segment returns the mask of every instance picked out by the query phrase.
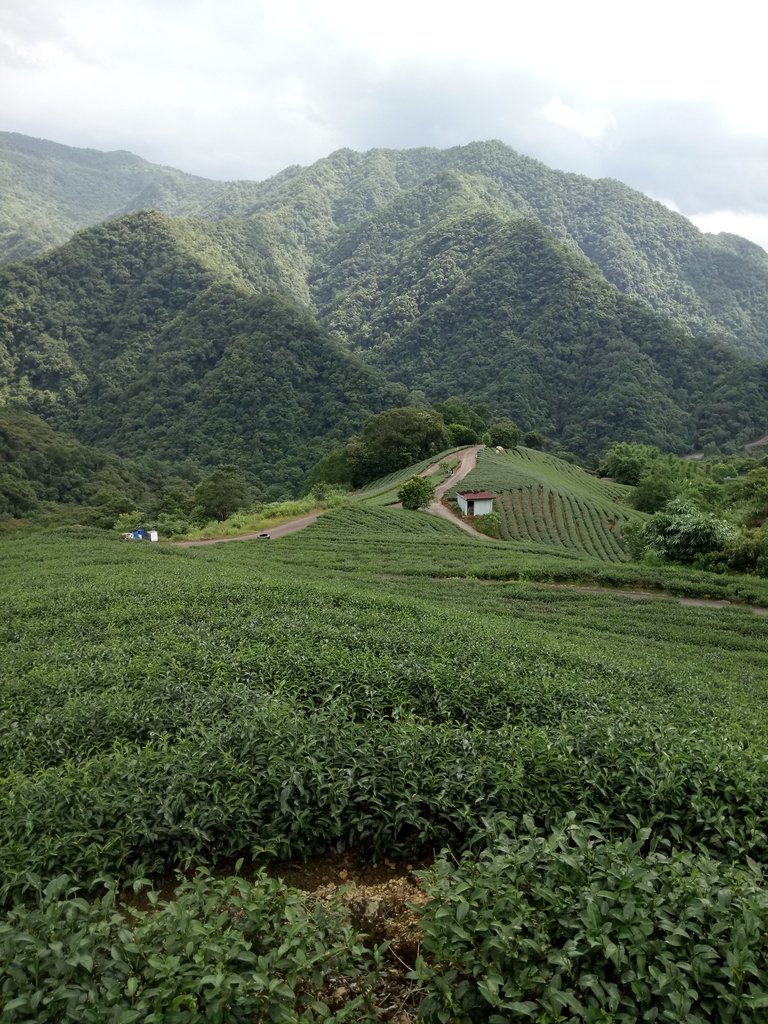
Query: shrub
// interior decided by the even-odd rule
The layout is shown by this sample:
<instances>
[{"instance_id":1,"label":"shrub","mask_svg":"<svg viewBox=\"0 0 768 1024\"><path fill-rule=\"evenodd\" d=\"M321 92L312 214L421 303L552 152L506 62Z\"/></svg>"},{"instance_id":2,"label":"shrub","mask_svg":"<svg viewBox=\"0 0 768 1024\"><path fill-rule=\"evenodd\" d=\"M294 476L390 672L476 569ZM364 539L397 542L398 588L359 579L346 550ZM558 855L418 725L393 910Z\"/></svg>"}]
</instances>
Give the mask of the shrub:
<instances>
[{"instance_id":1,"label":"shrub","mask_svg":"<svg viewBox=\"0 0 768 1024\"><path fill-rule=\"evenodd\" d=\"M686 563L723 547L735 534L735 530L728 523L677 498L669 503L662 511L656 513L646 525L643 536L647 546L665 559Z\"/></svg>"},{"instance_id":2,"label":"shrub","mask_svg":"<svg viewBox=\"0 0 768 1024\"><path fill-rule=\"evenodd\" d=\"M203 871L194 880L180 885L172 902L160 901L157 893L149 893L150 910L120 907L113 887L103 897L85 901L62 875L42 890L38 882L36 904L12 908L0 928L0 987L4 1023L78 1021L84 1023L155 1021L167 1024L233 1024L257 1021L357 1021L373 1019L369 1009L369 973L378 954L370 955L336 906L309 905L298 892L261 873L252 883L238 877L215 879ZM324 988L329 974L340 984L356 978L362 981L339 1012L334 1012Z\"/></svg>"},{"instance_id":3,"label":"shrub","mask_svg":"<svg viewBox=\"0 0 768 1024\"><path fill-rule=\"evenodd\" d=\"M428 478L415 475L403 484L398 493L398 498L402 503L403 507L410 510L415 510L426 508L434 498L434 486Z\"/></svg>"},{"instance_id":4,"label":"shrub","mask_svg":"<svg viewBox=\"0 0 768 1024\"><path fill-rule=\"evenodd\" d=\"M501 522L499 514L494 511L486 515L477 517L473 523L475 529L479 532L487 536L498 539L500 538L500 526Z\"/></svg>"}]
</instances>

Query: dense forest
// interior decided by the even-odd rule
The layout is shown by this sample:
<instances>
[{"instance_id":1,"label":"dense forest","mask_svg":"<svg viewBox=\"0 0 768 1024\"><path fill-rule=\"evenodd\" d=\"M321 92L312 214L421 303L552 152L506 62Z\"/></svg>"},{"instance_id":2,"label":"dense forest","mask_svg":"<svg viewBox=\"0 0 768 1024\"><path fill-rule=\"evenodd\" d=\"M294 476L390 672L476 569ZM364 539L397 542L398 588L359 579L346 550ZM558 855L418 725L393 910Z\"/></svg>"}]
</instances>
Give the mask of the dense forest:
<instances>
[{"instance_id":1,"label":"dense forest","mask_svg":"<svg viewBox=\"0 0 768 1024\"><path fill-rule=\"evenodd\" d=\"M735 447L766 433L768 409L768 254L741 238L703 235L684 218L619 183L562 174L495 142L441 150L338 152L308 168L290 168L266 182L211 182L147 163L129 153L99 153L4 133L0 138L0 178L6 198L0 228L0 404L8 412L36 417L68 443L125 460L152 459L192 479L219 463L235 464L265 498L299 492L313 464L359 431L371 413L402 406L425 409L456 395L586 458L596 458L612 440L646 443L670 451ZM42 493L45 485L7 453L2 458Z\"/></svg>"}]
</instances>

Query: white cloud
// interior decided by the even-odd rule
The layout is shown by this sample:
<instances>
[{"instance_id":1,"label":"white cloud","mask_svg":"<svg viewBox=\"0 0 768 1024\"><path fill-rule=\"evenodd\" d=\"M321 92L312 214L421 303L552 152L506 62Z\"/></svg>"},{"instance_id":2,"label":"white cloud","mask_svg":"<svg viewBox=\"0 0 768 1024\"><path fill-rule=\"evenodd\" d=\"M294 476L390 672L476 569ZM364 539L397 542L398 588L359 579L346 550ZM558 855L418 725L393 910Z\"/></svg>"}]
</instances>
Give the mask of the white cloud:
<instances>
[{"instance_id":1,"label":"white cloud","mask_svg":"<svg viewBox=\"0 0 768 1024\"><path fill-rule=\"evenodd\" d=\"M753 241L768 251L768 214L759 214L727 210L721 210L712 212L689 215L689 219L702 231L715 234L725 232L740 235Z\"/></svg>"},{"instance_id":2,"label":"white cloud","mask_svg":"<svg viewBox=\"0 0 768 1024\"><path fill-rule=\"evenodd\" d=\"M452 145L493 136L560 169L617 177L685 211L745 210L745 214L768 214L768 106L764 101L764 45L768 13L751 0L731 0L725 15L716 18L694 0L647 0L640 8L605 0L547 0L525 5L502 0L476 0L469 6L450 0L388 0L387 4L354 0L51 0L5 0L0 11L0 82L5 128L74 145L130 149L143 157L213 177L265 177L292 163L308 163L340 147Z\"/></svg>"},{"instance_id":3,"label":"white cloud","mask_svg":"<svg viewBox=\"0 0 768 1024\"><path fill-rule=\"evenodd\" d=\"M598 110L580 110L566 103L558 96L548 101L541 109L539 113L545 120L564 127L594 142L600 141L605 135L608 129L616 124L615 117L609 112Z\"/></svg>"}]
</instances>

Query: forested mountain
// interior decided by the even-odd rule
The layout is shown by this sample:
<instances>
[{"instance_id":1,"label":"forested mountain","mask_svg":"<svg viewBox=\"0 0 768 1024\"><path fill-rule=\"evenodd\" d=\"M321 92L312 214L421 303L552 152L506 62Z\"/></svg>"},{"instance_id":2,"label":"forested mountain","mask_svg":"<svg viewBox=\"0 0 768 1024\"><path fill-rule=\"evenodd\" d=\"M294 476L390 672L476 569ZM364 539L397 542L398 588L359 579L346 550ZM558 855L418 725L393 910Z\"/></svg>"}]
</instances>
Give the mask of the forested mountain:
<instances>
[{"instance_id":1,"label":"forested mountain","mask_svg":"<svg viewBox=\"0 0 768 1024\"><path fill-rule=\"evenodd\" d=\"M420 229L423 204L450 173L463 183L466 197L480 195L500 212L537 218L554 236L585 255L620 291L639 297L686 329L722 331L742 351L758 356L768 354L768 253L736 235L705 235L682 216L617 181L554 171L498 142L482 142L446 150L420 149L403 151L375 150L362 154L343 149L305 169L291 167L266 182L213 182L147 163L127 153L95 153L6 133L0 135L0 184L4 197L0 234L0 258L17 258L64 239L75 229L123 212L150 208L176 215L216 220L262 219L262 228L278 242L277 262L303 263L308 275L322 275L329 270L329 251L341 245L345 234L380 210L379 243L383 223L397 235Z\"/></svg>"},{"instance_id":2,"label":"forested mountain","mask_svg":"<svg viewBox=\"0 0 768 1024\"><path fill-rule=\"evenodd\" d=\"M768 254L734 236L705 236L683 218L623 185L555 172L499 143L479 143L450 150L338 152L306 169L291 168L267 182L216 183L152 165L126 153L100 154L5 134L0 137L0 183L9 199L0 231L5 256L42 248L81 225L127 209L134 211L80 231L63 245L0 269L0 404L40 416L55 429L128 458L146 452L164 462L237 463L267 496L297 489L314 460L357 430L370 412L411 402L422 406L457 394L514 420L525 430L541 430L582 455L594 455L614 439L635 440L678 451L708 443L739 443L765 433L768 422L768 371L753 355L768 353Z\"/></svg>"},{"instance_id":3,"label":"forested mountain","mask_svg":"<svg viewBox=\"0 0 768 1024\"><path fill-rule=\"evenodd\" d=\"M694 337L636 300L619 293L582 255L556 240L535 218L504 217L482 204L430 226L415 243L412 237L392 246L393 259L370 267L370 255L381 251L364 237L345 253L322 284L330 297L329 322L340 329L393 379L439 400L459 392L515 418L525 429L540 428L580 454L599 450L607 437L642 440L673 451L710 442L746 441L765 424L768 411L768 374L765 366L741 357L713 335ZM338 288L350 265L354 268L354 283Z\"/></svg>"},{"instance_id":4,"label":"forested mountain","mask_svg":"<svg viewBox=\"0 0 768 1024\"><path fill-rule=\"evenodd\" d=\"M0 272L0 364L3 389L0 400L24 407L86 443L104 445L124 456L150 455L166 462L191 458L206 465L233 461L249 471L263 494L297 489L310 466L334 440L346 438L371 412L403 401L406 392L348 352L319 328L307 311L276 295L255 293L212 244L204 245L191 226L158 213L142 212L85 231L51 254L8 267Z\"/></svg>"}]
</instances>

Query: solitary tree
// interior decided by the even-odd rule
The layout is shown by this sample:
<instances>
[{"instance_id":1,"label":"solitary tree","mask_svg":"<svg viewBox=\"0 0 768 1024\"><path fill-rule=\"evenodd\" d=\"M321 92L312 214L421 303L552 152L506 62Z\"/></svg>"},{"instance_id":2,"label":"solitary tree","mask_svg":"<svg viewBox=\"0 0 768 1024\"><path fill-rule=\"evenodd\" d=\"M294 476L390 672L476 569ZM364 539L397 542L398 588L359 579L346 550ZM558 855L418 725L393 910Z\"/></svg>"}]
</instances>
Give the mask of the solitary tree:
<instances>
[{"instance_id":1,"label":"solitary tree","mask_svg":"<svg viewBox=\"0 0 768 1024\"><path fill-rule=\"evenodd\" d=\"M404 508L411 510L416 510L427 507L434 500L434 486L429 479L415 474L404 484L397 494Z\"/></svg>"},{"instance_id":2,"label":"solitary tree","mask_svg":"<svg viewBox=\"0 0 768 1024\"><path fill-rule=\"evenodd\" d=\"M507 448L512 448L517 446L520 442L521 432L518 427L510 418L497 418L490 423L489 430L492 445Z\"/></svg>"},{"instance_id":3,"label":"solitary tree","mask_svg":"<svg viewBox=\"0 0 768 1024\"><path fill-rule=\"evenodd\" d=\"M198 485L195 491L196 503L202 517L206 519L216 519L222 522L248 501L248 486L240 471L234 465L224 465L218 467Z\"/></svg>"}]
</instances>

